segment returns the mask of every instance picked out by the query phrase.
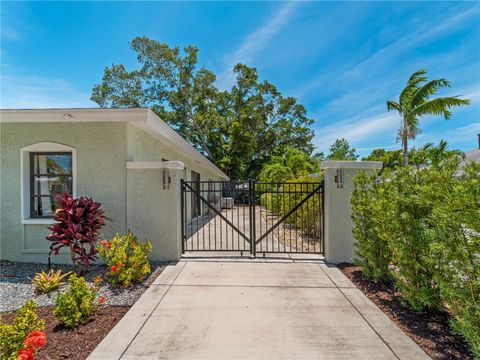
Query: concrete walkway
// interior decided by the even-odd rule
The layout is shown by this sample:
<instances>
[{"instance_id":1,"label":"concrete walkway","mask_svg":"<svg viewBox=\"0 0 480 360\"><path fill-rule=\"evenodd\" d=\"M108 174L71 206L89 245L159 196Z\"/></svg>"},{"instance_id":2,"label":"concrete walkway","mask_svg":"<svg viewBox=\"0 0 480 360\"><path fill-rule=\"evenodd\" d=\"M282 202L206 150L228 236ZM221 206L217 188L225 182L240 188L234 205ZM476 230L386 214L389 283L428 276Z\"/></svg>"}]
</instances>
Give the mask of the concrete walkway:
<instances>
[{"instance_id":1,"label":"concrete walkway","mask_svg":"<svg viewBox=\"0 0 480 360\"><path fill-rule=\"evenodd\" d=\"M337 268L329 266L320 261L266 260L229 261L183 261L167 267L154 283L99 345L90 356L89 360L124 359L428 359L427 355L356 288L348 280Z\"/></svg>"}]
</instances>

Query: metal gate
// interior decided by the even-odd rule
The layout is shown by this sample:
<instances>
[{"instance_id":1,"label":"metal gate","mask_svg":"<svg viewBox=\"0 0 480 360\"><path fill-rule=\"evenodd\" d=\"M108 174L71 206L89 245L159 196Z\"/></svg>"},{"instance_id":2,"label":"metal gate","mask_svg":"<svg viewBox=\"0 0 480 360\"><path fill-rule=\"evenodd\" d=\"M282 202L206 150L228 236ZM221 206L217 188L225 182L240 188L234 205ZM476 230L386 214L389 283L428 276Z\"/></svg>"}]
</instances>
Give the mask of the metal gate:
<instances>
[{"instance_id":1,"label":"metal gate","mask_svg":"<svg viewBox=\"0 0 480 360\"><path fill-rule=\"evenodd\" d=\"M309 253L324 254L324 189L323 182L281 182L229 181L185 181L181 180L181 210L182 251L206 251L239 252L242 256L246 251L254 256L258 253ZM195 208L200 202L200 212Z\"/></svg>"}]
</instances>

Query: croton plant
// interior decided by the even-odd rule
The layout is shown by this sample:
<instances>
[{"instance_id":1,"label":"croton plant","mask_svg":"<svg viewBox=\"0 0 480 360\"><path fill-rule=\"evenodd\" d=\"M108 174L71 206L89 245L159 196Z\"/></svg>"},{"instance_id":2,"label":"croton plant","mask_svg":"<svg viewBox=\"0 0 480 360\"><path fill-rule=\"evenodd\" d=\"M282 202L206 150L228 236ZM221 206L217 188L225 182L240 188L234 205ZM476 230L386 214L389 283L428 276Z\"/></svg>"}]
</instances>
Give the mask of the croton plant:
<instances>
[{"instance_id":1,"label":"croton plant","mask_svg":"<svg viewBox=\"0 0 480 360\"><path fill-rule=\"evenodd\" d=\"M90 263L97 261L97 254L96 243L100 230L105 224L105 220L108 219L101 208L101 203L93 201L92 198L83 197L83 196L74 199L70 194L66 193L55 197L57 208L55 215L55 220L59 222L47 228L52 231L46 238L53 243L50 245L49 260L52 253L58 255L61 248L65 247L69 247L73 265L76 270L78 264L82 264L82 273L88 271Z\"/></svg>"}]
</instances>

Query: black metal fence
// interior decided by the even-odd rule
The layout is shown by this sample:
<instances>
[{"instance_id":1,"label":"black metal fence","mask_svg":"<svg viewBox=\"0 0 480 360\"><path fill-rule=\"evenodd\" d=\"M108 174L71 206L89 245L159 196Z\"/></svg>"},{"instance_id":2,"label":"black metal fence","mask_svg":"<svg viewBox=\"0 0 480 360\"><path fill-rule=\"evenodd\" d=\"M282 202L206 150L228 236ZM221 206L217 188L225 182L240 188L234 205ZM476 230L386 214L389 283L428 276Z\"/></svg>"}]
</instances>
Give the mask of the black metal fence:
<instances>
[{"instance_id":1,"label":"black metal fence","mask_svg":"<svg viewBox=\"0 0 480 360\"><path fill-rule=\"evenodd\" d=\"M254 255L258 253L324 253L323 183L315 182L298 182L212 181L181 181L182 233L182 251L231 251L243 253L248 252Z\"/></svg>"}]
</instances>

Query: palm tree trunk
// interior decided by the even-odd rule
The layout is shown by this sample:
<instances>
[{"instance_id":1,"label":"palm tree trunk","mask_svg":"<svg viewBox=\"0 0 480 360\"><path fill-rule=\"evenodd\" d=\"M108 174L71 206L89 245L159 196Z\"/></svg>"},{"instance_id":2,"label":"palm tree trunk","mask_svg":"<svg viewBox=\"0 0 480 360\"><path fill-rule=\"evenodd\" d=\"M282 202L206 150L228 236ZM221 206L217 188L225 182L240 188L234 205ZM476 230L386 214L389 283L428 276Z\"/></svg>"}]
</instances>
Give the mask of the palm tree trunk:
<instances>
[{"instance_id":1,"label":"palm tree trunk","mask_svg":"<svg viewBox=\"0 0 480 360\"><path fill-rule=\"evenodd\" d=\"M404 117L403 122L402 137L403 153L404 161L403 159L403 164L405 167L408 166L408 133L409 133L408 129L408 125L406 117Z\"/></svg>"},{"instance_id":2,"label":"palm tree trunk","mask_svg":"<svg viewBox=\"0 0 480 360\"><path fill-rule=\"evenodd\" d=\"M405 167L408 166L408 139L406 135L403 140L402 138L403 148L403 153L404 157L403 164Z\"/></svg>"}]
</instances>

